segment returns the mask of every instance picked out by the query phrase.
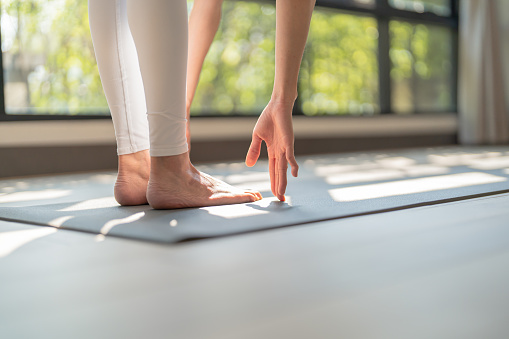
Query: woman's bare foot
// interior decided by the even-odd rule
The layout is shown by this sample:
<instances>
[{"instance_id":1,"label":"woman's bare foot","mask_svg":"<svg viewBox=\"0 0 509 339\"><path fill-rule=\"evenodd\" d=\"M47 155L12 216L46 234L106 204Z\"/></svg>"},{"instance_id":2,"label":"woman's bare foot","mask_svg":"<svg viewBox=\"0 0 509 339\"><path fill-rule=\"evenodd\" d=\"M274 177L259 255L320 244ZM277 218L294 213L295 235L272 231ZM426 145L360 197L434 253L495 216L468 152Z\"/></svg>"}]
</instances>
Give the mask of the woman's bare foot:
<instances>
[{"instance_id":1,"label":"woman's bare foot","mask_svg":"<svg viewBox=\"0 0 509 339\"><path fill-rule=\"evenodd\" d=\"M238 189L197 170L190 162L188 152L177 156L159 157L152 157L150 178L147 191L147 198L150 205L155 209L168 209L231 204L253 202L262 199L260 192Z\"/></svg>"},{"instance_id":2,"label":"woman's bare foot","mask_svg":"<svg viewBox=\"0 0 509 339\"><path fill-rule=\"evenodd\" d=\"M119 156L119 167L117 179L114 189L115 200L121 205L126 206L139 205L148 204L146 194L150 171L150 157L148 149L136 153L128 154Z\"/></svg>"}]
</instances>

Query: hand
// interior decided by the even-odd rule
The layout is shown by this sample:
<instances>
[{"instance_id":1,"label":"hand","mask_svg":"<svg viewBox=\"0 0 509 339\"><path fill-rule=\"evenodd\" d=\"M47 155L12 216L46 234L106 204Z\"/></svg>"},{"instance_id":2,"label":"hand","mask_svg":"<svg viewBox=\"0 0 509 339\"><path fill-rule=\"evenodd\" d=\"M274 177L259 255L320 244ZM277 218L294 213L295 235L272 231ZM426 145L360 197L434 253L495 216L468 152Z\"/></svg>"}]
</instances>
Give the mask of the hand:
<instances>
[{"instance_id":1,"label":"hand","mask_svg":"<svg viewBox=\"0 0 509 339\"><path fill-rule=\"evenodd\" d=\"M272 193L281 201L285 201L285 194L287 183L287 175L288 163L290 163L292 170L292 175L297 178L298 172L298 165L295 159L294 152L294 138L292 120L292 116L293 102L277 102L271 100L260 116L254 129L252 137L252 141L246 159L246 165L251 167L255 164L259 157L261 148L262 140L266 142L269 160L269 168Z\"/></svg>"}]
</instances>

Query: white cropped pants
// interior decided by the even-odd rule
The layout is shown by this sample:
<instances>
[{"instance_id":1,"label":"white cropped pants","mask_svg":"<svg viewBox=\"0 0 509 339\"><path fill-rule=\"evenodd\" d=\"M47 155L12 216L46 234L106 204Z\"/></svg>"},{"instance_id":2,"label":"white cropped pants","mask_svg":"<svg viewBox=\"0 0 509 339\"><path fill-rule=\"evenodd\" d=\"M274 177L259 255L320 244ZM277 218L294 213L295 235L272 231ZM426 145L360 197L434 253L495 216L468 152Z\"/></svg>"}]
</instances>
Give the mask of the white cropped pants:
<instances>
[{"instance_id":1,"label":"white cropped pants","mask_svg":"<svg viewBox=\"0 0 509 339\"><path fill-rule=\"evenodd\" d=\"M187 152L188 148L186 137L186 79L188 36L187 5L186 0L89 0L89 17L92 39L102 84L112 116L119 155L128 154L150 149L150 156L168 156L181 154Z\"/></svg>"}]
</instances>

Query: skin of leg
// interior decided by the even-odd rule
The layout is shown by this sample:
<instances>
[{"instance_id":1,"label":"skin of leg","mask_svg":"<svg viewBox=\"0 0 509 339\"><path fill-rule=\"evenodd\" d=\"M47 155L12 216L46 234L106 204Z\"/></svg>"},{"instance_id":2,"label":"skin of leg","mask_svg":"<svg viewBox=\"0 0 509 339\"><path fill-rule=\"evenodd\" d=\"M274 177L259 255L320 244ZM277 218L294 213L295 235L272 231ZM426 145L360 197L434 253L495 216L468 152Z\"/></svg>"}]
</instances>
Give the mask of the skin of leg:
<instances>
[{"instance_id":1,"label":"skin of leg","mask_svg":"<svg viewBox=\"0 0 509 339\"><path fill-rule=\"evenodd\" d=\"M129 25L136 45L145 92L150 134L151 171L147 191L147 200L152 207L158 209L180 208L252 202L260 199L259 193L235 188L196 170L189 160L186 136L186 75L188 38L187 33L187 2L183 0L127 0L127 10Z\"/></svg>"},{"instance_id":2,"label":"skin of leg","mask_svg":"<svg viewBox=\"0 0 509 339\"><path fill-rule=\"evenodd\" d=\"M125 206L142 205L148 203L146 196L146 192L149 180L150 166L150 158L148 149L139 152L123 155L119 155L118 160L118 173L116 182L114 188L114 195L116 200L120 205Z\"/></svg>"},{"instance_id":3,"label":"skin of leg","mask_svg":"<svg viewBox=\"0 0 509 339\"><path fill-rule=\"evenodd\" d=\"M195 0L193 6L189 19L188 57L187 74L187 91L186 110L188 122L187 123L186 133L188 145L191 146L190 125L190 110L195 94L203 64L219 26L221 18L221 11L223 0Z\"/></svg>"},{"instance_id":4,"label":"skin of leg","mask_svg":"<svg viewBox=\"0 0 509 339\"><path fill-rule=\"evenodd\" d=\"M150 169L149 146L149 132L146 114L146 102L136 49L128 24L127 15L126 0L88 0L90 30L101 80L111 114L117 143L118 161L118 175L114 190L116 200L122 205L132 205L147 204L146 191Z\"/></svg>"}]
</instances>

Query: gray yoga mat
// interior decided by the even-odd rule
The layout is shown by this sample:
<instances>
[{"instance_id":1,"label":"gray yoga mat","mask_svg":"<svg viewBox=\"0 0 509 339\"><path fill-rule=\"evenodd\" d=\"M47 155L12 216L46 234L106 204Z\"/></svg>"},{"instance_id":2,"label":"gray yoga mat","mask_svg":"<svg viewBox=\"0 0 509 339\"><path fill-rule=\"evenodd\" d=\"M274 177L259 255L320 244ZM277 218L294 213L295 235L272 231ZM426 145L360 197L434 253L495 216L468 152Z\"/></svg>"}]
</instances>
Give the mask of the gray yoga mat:
<instances>
[{"instance_id":1,"label":"gray yoga mat","mask_svg":"<svg viewBox=\"0 0 509 339\"><path fill-rule=\"evenodd\" d=\"M120 207L111 195L86 200L51 204L41 202L37 205L17 207L0 207L0 219L16 221L95 233L100 238L104 236L116 236L165 243L175 243L188 240L208 238L302 224L323 220L361 215L438 203L497 193L509 192L509 154L501 153L496 156L481 152L475 156L465 156L464 152L439 154L426 152L410 152L397 154L358 154L354 156L337 155L300 158L301 168L298 179L290 178L287 194L288 201L283 203L271 197L268 178L265 167L266 163L261 163L252 169L247 169L241 164L219 164L201 167L201 169L240 187L260 189L266 198L254 203L174 210L153 210L148 205L132 207Z\"/></svg>"}]
</instances>

